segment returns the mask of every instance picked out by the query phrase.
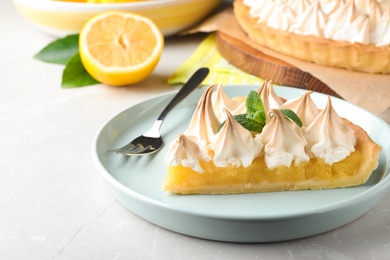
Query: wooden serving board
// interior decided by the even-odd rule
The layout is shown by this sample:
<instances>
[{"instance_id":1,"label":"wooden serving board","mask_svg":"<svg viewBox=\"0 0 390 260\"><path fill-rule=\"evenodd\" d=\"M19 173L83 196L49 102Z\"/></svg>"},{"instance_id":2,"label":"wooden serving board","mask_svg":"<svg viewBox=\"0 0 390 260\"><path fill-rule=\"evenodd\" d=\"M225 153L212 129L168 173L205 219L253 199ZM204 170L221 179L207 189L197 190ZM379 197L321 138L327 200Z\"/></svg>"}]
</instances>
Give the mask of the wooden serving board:
<instances>
[{"instance_id":1,"label":"wooden serving board","mask_svg":"<svg viewBox=\"0 0 390 260\"><path fill-rule=\"evenodd\" d=\"M269 56L254 48L235 38L233 38L221 32L217 32L216 37L216 47L220 54L230 63L240 69L252 75L258 76L263 79L267 79L271 80L275 83L280 85L296 87L319 92L335 96L339 95L321 81L310 74L299 69L291 65L273 57Z\"/></svg>"}]
</instances>

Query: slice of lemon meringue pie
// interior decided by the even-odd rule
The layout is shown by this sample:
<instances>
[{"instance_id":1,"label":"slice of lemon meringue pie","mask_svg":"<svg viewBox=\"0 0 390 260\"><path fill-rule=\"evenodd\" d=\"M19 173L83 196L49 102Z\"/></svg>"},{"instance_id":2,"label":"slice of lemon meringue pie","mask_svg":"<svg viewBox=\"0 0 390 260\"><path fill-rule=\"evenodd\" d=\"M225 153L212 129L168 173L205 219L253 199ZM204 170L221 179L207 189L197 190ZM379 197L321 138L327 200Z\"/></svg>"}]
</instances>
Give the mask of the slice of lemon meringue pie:
<instances>
[{"instance_id":1,"label":"slice of lemon meringue pie","mask_svg":"<svg viewBox=\"0 0 390 260\"><path fill-rule=\"evenodd\" d=\"M371 140L367 133L360 127L339 116L334 109L330 97L324 108L317 108L310 96L311 92L305 93L301 98L285 101L274 92L271 82L267 81L256 91L251 91L245 101L240 102L243 98L229 98L223 91L222 85L213 85L206 89L199 102L187 130L172 142L165 158L168 168L168 175L165 181L164 190L180 194L230 194L311 189L329 189L355 186L365 183L373 171L377 168L381 147Z\"/></svg>"}]
</instances>

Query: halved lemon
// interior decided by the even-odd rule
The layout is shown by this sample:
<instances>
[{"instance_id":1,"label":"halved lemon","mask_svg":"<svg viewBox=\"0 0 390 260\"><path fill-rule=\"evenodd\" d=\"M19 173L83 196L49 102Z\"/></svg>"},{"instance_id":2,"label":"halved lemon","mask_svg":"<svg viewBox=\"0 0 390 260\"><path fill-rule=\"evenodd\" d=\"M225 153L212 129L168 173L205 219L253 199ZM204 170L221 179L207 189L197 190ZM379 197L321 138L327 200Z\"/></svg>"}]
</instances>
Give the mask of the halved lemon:
<instances>
[{"instance_id":1,"label":"halved lemon","mask_svg":"<svg viewBox=\"0 0 390 260\"><path fill-rule=\"evenodd\" d=\"M92 77L104 84L116 86L121 86L133 84L140 82L152 73L160 58L163 50L164 42L164 38L161 32L155 24L149 18L132 13L117 11L109 11L98 15L92 18L88 21L80 32L79 45L79 49L81 60L85 68Z\"/></svg>"}]
</instances>

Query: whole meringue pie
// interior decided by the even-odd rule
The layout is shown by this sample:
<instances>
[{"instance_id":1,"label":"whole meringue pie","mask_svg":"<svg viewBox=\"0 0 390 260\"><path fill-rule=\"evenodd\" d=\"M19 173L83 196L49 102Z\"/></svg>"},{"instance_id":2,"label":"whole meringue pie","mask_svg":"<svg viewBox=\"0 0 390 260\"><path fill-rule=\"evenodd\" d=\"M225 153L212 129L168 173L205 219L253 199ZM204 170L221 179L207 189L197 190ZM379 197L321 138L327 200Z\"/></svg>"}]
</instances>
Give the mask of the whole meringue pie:
<instances>
[{"instance_id":1,"label":"whole meringue pie","mask_svg":"<svg viewBox=\"0 0 390 260\"><path fill-rule=\"evenodd\" d=\"M234 14L242 28L253 41L283 54L306 61L328 66L370 73L390 74L390 0L293 0L289 1L279 0L234 0Z\"/></svg>"}]
</instances>

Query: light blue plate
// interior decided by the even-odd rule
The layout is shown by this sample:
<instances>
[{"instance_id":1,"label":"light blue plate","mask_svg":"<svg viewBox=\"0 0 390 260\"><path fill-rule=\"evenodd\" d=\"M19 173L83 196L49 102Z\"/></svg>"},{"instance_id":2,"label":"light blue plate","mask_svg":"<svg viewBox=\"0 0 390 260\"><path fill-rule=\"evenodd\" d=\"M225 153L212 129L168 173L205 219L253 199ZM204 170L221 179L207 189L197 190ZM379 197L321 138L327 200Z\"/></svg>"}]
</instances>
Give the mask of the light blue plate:
<instances>
[{"instance_id":1,"label":"light blue plate","mask_svg":"<svg viewBox=\"0 0 390 260\"><path fill-rule=\"evenodd\" d=\"M120 202L138 216L159 226L183 234L206 239L235 242L269 242L295 239L314 235L334 229L346 224L363 215L385 196L390 186L389 165L390 157L390 126L378 117L361 108L337 98L332 99L333 105L340 115L363 127L373 139L383 148L378 169L374 171L368 182L358 187L318 191L302 191L231 195L174 195L162 190L167 168L164 162L164 157L170 142L186 129L204 88L195 91L169 114L161 130L166 144L158 154L142 157L130 157L104 152L109 148L122 146L149 129L159 114L175 93L165 94L136 105L115 116L100 129L93 143L92 154L102 176ZM256 90L258 86L234 85L223 87L228 96L246 96L250 90ZM306 90L284 87L275 87L277 94L287 99L300 97ZM311 95L319 108L323 108L328 100L326 95L315 93Z\"/></svg>"}]
</instances>

